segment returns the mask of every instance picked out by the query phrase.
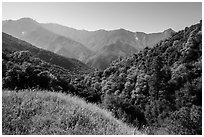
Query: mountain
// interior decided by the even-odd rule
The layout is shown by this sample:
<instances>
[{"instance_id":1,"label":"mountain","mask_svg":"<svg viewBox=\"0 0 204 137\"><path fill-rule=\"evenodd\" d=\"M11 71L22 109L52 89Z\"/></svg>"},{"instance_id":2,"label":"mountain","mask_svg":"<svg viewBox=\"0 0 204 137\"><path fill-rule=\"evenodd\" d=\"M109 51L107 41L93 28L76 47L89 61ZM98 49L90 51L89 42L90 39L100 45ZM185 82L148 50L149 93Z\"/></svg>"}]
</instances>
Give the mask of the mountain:
<instances>
[{"instance_id":1,"label":"mountain","mask_svg":"<svg viewBox=\"0 0 204 137\"><path fill-rule=\"evenodd\" d=\"M138 50L140 50L146 47L151 47L153 46L160 41L169 37L174 32L172 29L168 29L162 32L158 33L152 33L148 34L141 32L132 32L124 29L112 30L111 31L101 30L93 31L79 30L71 28L57 24L50 23L41 24L41 25L48 30L66 37L68 37L81 43L93 51L98 51L102 49L103 47L117 42L118 41L120 41L126 44L130 45Z\"/></svg>"},{"instance_id":2,"label":"mountain","mask_svg":"<svg viewBox=\"0 0 204 137\"><path fill-rule=\"evenodd\" d=\"M78 30L64 26L56 24L50 23L46 23L48 24L41 24L42 26L48 30L63 36L68 37L72 39L81 43L94 52L94 53L89 56L85 62L93 67L103 70L108 67L112 61L113 61L118 58L118 57L123 56L131 55L131 53L140 51L146 47L151 47L155 46L158 42L167 38L171 36L174 32L172 29L168 29L162 32L158 33L152 33L148 34L141 32L134 32L128 31L124 29L113 30L109 31L103 30L94 31ZM118 42L119 40L120 44Z\"/></svg>"},{"instance_id":3,"label":"mountain","mask_svg":"<svg viewBox=\"0 0 204 137\"><path fill-rule=\"evenodd\" d=\"M42 49L36 47L32 45L31 44L16 38L12 36L5 33L2 33L2 48L3 54L7 54L10 52L20 51L24 51L27 50L31 52L32 56L36 57L47 62L51 64L57 65L63 68L67 69L71 71L86 71L90 69L90 67L89 67L83 63L75 59L69 58L55 54L55 53Z\"/></svg>"},{"instance_id":4,"label":"mountain","mask_svg":"<svg viewBox=\"0 0 204 137\"><path fill-rule=\"evenodd\" d=\"M132 32L124 29L110 30L111 31L101 30L93 31L79 30L71 28L57 24L51 23L39 23L29 18L23 18L15 21L13 20L3 21L3 32L5 32L16 37L24 40L39 47L40 47L66 57L78 59L79 60L103 71L110 63L116 59L121 56L125 56L130 55L134 52L138 52L146 47L151 47L155 46L158 42L167 38L175 32L171 29L168 29L162 32L158 33L153 33L147 34L143 32ZM120 44L117 44L119 40ZM131 50L131 54L129 51Z\"/></svg>"},{"instance_id":5,"label":"mountain","mask_svg":"<svg viewBox=\"0 0 204 137\"><path fill-rule=\"evenodd\" d=\"M85 59L91 52L91 51L80 43L73 40L67 37L62 36L54 33L43 28L39 23L32 19L28 18L23 18L18 20L13 20L3 21L2 25L3 23L2 31L13 36L26 41L41 48L48 50L63 56L76 59L81 60Z\"/></svg>"},{"instance_id":6,"label":"mountain","mask_svg":"<svg viewBox=\"0 0 204 137\"><path fill-rule=\"evenodd\" d=\"M45 133L54 134L69 128L71 133L82 133L82 131L89 131L98 126L101 132L100 123L104 124L103 118L95 119L98 115L101 111L91 106L83 105L86 103L80 103L75 98L72 100L61 94L53 94L46 92L38 92L39 89L48 90L54 92L62 92L78 96L83 98L88 102L92 102L111 112L112 118L120 119L127 124L149 134L173 134L202 135L202 19L200 22L175 33L168 38L161 41L152 47L147 47L142 50L124 58L119 58L111 63L104 71L95 70L90 73L75 76L64 73L59 73L55 68L54 73L50 68L54 66L43 62L36 58L45 59L49 62L53 61L51 57L61 57L55 61L59 63L63 58L65 58L48 51L42 53L37 51L42 50L25 42L3 33L2 58L2 80L3 98L4 118L3 120L4 134L19 133ZM114 43L106 45L100 49L100 51L91 56L103 54L109 52L114 55L114 51L120 52L120 56L132 49L130 44L125 45L121 39ZM68 119L62 116L73 109L72 118ZM111 129L117 132L122 128L111 128L107 125L105 129L105 133ZM29 52L18 52L19 47L22 50L29 49L33 57L29 59ZM69 66L70 70L74 71L78 65ZM91 107L99 113L90 113ZM97 123L89 126L92 120ZM146 35L143 33L138 33L142 36ZM55 106L63 104L64 107ZM58 111L58 107L64 110ZM93 118L87 117L86 113ZM64 66L69 65L62 62ZM149 37L148 41L153 41ZM34 89L28 91L24 89ZM74 105L69 105L74 101ZM129 46L129 50L125 49ZM57 115L59 111L61 115ZM88 125L89 129L86 130ZM22 88L24 92L21 92Z\"/></svg>"},{"instance_id":7,"label":"mountain","mask_svg":"<svg viewBox=\"0 0 204 137\"><path fill-rule=\"evenodd\" d=\"M168 29L162 32L158 33L153 33L147 34L143 32L135 32L135 38L137 45L141 45L143 47L151 47L155 46L158 42L167 38L171 36L174 32L171 28Z\"/></svg>"},{"instance_id":8,"label":"mountain","mask_svg":"<svg viewBox=\"0 0 204 137\"><path fill-rule=\"evenodd\" d=\"M99 69L102 70L106 69L109 65L113 61L119 58L120 57L125 57L137 52L137 50L131 46L127 44L123 44L122 42L118 41L116 43L112 44L109 45L104 47L94 55L90 57L87 61L87 65L88 63L89 65Z\"/></svg>"},{"instance_id":9,"label":"mountain","mask_svg":"<svg viewBox=\"0 0 204 137\"><path fill-rule=\"evenodd\" d=\"M94 82L99 81L98 85L99 89L97 90L103 93L104 104L108 110L110 110L118 119L122 119L128 123L139 126L148 127L148 134L192 134L202 134L202 55L202 21L175 33L170 37L160 42L155 46L151 48L146 48L139 52L127 57L118 59L113 62L103 71L100 73L95 71L95 76L91 76L88 78Z\"/></svg>"}]
</instances>

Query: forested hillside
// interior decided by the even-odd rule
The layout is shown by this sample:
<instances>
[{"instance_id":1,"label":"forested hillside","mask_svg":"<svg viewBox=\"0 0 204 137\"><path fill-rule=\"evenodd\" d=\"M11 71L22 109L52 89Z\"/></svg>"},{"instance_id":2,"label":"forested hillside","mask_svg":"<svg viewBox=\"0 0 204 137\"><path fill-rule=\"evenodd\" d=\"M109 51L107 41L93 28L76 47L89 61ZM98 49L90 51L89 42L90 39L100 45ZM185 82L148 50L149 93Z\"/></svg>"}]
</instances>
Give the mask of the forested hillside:
<instances>
[{"instance_id":1,"label":"forested hillside","mask_svg":"<svg viewBox=\"0 0 204 137\"><path fill-rule=\"evenodd\" d=\"M160 42L154 48L145 48L144 50L124 58L120 58L113 62L108 68L103 71L97 71L87 74L67 74L67 70L56 66L50 65L29 55L29 53L24 51L18 51L8 54L3 52L3 88L14 89L38 88L51 90L56 92L61 91L71 94L74 94L84 98L86 100L97 104L101 107L111 111L113 116L130 125L137 127L141 130L145 130L145 133L150 134L202 134L202 28L202 21L199 23L186 28L174 34L169 38ZM28 85L31 83L35 85Z\"/></svg>"},{"instance_id":2,"label":"forested hillside","mask_svg":"<svg viewBox=\"0 0 204 137\"><path fill-rule=\"evenodd\" d=\"M23 89L32 89L30 88L45 89L55 91L57 92L60 91L80 96L90 101L90 102L94 102L94 100L99 98L95 91L90 89L91 88L84 84L80 84L78 79L87 73L88 73L94 70L92 69L81 62L75 59L66 58L58 55L46 50L40 49L28 43L13 37L2 32L2 76L3 76L2 80L2 84L3 89L14 89L18 90Z\"/></svg>"},{"instance_id":3,"label":"forested hillside","mask_svg":"<svg viewBox=\"0 0 204 137\"><path fill-rule=\"evenodd\" d=\"M102 100L104 107L112 111L115 116L116 117L128 123L139 127L148 126L150 134L156 134L160 131L170 134L201 134L202 128L202 29L202 22L200 22L176 33L171 37L158 43L154 48L146 48L137 54L125 58L121 58L113 62L107 69L102 72L97 72L88 78L91 82L90 83L97 85L98 91L102 91Z\"/></svg>"}]
</instances>

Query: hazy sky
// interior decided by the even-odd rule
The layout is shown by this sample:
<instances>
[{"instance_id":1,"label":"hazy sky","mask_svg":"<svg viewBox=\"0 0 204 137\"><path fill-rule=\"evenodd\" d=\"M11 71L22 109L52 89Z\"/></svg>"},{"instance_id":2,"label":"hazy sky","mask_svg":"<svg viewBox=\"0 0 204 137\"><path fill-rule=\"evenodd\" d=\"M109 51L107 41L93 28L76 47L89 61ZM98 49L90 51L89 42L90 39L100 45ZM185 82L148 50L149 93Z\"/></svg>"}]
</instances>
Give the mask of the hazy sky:
<instances>
[{"instance_id":1,"label":"hazy sky","mask_svg":"<svg viewBox=\"0 0 204 137\"><path fill-rule=\"evenodd\" d=\"M168 28L172 28L176 31L180 30L186 27L199 22L202 17L202 3L189 3L191 2L185 3L150 3L141 3L137 2L131 3L71 3L52 3L54 2L46 3L40 3L42 2L34 3L28 3L22 2L14 3L8 2L10 3L2 3L2 16L3 20L8 19L18 19L24 17L29 17L41 23L56 23L71 27L78 29L95 30L102 29L111 30L115 29L122 28L133 31L142 31L148 33L153 32L157 32L162 31Z\"/></svg>"}]
</instances>

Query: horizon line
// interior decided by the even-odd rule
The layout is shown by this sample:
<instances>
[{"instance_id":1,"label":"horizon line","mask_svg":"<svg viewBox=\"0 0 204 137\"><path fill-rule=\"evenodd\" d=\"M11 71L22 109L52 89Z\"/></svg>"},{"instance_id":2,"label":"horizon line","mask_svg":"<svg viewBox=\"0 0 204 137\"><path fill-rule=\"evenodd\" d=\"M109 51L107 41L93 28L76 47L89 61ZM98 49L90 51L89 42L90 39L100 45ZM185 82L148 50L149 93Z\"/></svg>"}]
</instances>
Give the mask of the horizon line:
<instances>
[{"instance_id":1,"label":"horizon line","mask_svg":"<svg viewBox=\"0 0 204 137\"><path fill-rule=\"evenodd\" d=\"M114 31L122 29L133 33L140 32L147 34L161 33L165 31L170 29L174 31L174 32L178 32L178 31L183 30L181 29L177 31L172 28L170 27L162 31L154 32L150 32L138 31L134 31L124 28L120 27L122 28L108 29L103 29L105 28L93 30L83 29L76 28L68 26L63 24L52 22L40 22L33 18L29 17L20 17L22 18L12 19L2 19L2 21L17 21L23 19L30 19L37 22L37 23L42 24L54 24L58 25L72 29L74 29L80 31L96 32L97 31L105 31L109 32L110 31ZM197 22L198 23L193 23L195 24L199 23ZM188 27L190 26L185 26ZM201 18L200 20L202 20ZM184 29L186 28L182 28Z\"/></svg>"}]
</instances>

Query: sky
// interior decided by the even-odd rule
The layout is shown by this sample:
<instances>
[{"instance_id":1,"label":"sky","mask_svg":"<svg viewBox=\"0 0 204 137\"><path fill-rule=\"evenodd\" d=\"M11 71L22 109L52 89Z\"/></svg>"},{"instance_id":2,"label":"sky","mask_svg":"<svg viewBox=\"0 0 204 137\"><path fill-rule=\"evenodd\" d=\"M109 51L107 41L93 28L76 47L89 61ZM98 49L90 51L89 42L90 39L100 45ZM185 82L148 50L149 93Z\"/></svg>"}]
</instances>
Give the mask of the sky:
<instances>
[{"instance_id":1,"label":"sky","mask_svg":"<svg viewBox=\"0 0 204 137\"><path fill-rule=\"evenodd\" d=\"M6 20L10 19L15 20L25 17L29 17L41 23L55 23L63 25L77 29L83 29L93 31L101 29L110 30L119 29L121 28L135 32L136 31L147 32L145 33L161 32L169 28L171 28L176 31L183 29L188 26L198 23L202 18L202 2L185 2L187 3L181 2L169 2L162 3L156 2L152 3L148 2L143 3L139 2L129 2L125 3L119 2L115 2L101 3L103 2L92 3L88 2L84 3L58 2L60 3L48 2L37 2L33 3L29 2L2 2L2 19Z\"/></svg>"}]
</instances>

